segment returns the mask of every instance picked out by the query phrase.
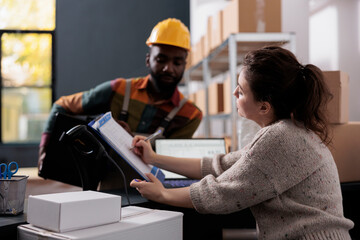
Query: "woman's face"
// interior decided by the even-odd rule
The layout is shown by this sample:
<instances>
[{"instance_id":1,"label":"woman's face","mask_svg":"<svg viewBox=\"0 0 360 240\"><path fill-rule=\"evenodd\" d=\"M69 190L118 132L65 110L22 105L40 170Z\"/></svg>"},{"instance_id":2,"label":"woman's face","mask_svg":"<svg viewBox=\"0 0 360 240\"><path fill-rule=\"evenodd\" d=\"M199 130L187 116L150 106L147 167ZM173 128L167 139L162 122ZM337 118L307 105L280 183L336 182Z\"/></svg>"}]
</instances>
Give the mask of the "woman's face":
<instances>
[{"instance_id":1,"label":"woman's face","mask_svg":"<svg viewBox=\"0 0 360 240\"><path fill-rule=\"evenodd\" d=\"M236 103L238 115L254 121L258 123L260 126L262 116L260 112L262 106L262 102L255 101L254 96L251 90L245 75L245 70L242 70L239 77L237 86L233 93L233 94L236 98Z\"/></svg>"}]
</instances>

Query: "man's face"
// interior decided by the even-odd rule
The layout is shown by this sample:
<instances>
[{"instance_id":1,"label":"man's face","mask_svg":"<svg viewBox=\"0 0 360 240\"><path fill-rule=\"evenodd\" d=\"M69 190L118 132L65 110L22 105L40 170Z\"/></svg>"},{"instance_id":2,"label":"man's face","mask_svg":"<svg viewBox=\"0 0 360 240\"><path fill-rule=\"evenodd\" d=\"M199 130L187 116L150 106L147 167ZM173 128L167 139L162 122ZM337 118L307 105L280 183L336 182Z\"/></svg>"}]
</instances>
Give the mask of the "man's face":
<instances>
[{"instance_id":1,"label":"man's face","mask_svg":"<svg viewBox=\"0 0 360 240\"><path fill-rule=\"evenodd\" d=\"M177 85L181 81L185 68L186 64L187 50L178 47L167 45L152 45L149 52L146 57L146 64L149 69L151 75L150 79L155 86L160 92L169 91L174 91Z\"/></svg>"}]
</instances>

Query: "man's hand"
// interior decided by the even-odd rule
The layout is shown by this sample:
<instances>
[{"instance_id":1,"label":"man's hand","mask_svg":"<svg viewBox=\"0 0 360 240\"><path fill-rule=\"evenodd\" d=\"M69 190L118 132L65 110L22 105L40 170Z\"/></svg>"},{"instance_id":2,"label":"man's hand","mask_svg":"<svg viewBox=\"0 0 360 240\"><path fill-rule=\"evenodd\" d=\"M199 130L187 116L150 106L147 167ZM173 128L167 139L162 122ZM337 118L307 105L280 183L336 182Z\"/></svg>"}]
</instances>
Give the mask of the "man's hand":
<instances>
[{"instance_id":1,"label":"man's hand","mask_svg":"<svg viewBox=\"0 0 360 240\"><path fill-rule=\"evenodd\" d=\"M46 147L44 146L40 146L42 147L39 147L38 164L38 175L41 175L41 172L44 160L46 156Z\"/></svg>"},{"instance_id":2,"label":"man's hand","mask_svg":"<svg viewBox=\"0 0 360 240\"><path fill-rule=\"evenodd\" d=\"M38 175L40 176L43 165L44 159L45 161L47 147L49 143L50 139L50 133L43 133L41 137L40 146L39 146L38 163Z\"/></svg>"}]
</instances>

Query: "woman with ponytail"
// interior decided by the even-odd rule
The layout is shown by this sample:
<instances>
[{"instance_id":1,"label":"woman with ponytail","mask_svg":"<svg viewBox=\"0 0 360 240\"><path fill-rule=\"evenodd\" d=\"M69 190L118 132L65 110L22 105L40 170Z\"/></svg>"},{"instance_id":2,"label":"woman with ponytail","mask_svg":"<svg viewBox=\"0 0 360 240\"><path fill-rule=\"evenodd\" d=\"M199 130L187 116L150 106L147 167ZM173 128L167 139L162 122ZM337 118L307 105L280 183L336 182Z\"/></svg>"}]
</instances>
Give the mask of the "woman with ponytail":
<instances>
[{"instance_id":1,"label":"woman with ponytail","mask_svg":"<svg viewBox=\"0 0 360 240\"><path fill-rule=\"evenodd\" d=\"M349 231L355 223L343 216L342 198L338 173L334 160L327 146L332 141L329 137L326 107L331 95L324 81L321 70L312 64L302 65L290 51L276 46L272 46L249 52L245 57L242 68L234 94L235 95L238 115L254 121L262 127L252 141L244 149L224 155L217 155L212 158L192 159L175 158L156 154L152 150L150 144L145 141L143 137L136 136L133 143L136 147L134 151L147 163L200 180L189 187L174 189L166 189L153 175L149 175L150 182L135 180L131 183L144 197L158 202L175 206L194 208L201 213L226 214L250 208L255 218L258 228L258 239L314 239L321 240L330 239L335 240L350 239Z\"/></svg>"}]
</instances>

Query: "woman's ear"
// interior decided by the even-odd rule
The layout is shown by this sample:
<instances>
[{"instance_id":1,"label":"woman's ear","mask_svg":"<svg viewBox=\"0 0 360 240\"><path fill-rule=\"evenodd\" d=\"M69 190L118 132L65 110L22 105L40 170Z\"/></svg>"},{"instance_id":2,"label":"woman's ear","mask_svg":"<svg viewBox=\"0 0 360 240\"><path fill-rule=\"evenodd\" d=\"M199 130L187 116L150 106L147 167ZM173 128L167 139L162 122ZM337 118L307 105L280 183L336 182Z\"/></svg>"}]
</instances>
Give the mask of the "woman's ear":
<instances>
[{"instance_id":1,"label":"woman's ear","mask_svg":"<svg viewBox=\"0 0 360 240\"><path fill-rule=\"evenodd\" d=\"M272 107L270 103L265 101L266 102L261 102L260 110L260 114L265 115L269 113L271 111Z\"/></svg>"}]
</instances>

